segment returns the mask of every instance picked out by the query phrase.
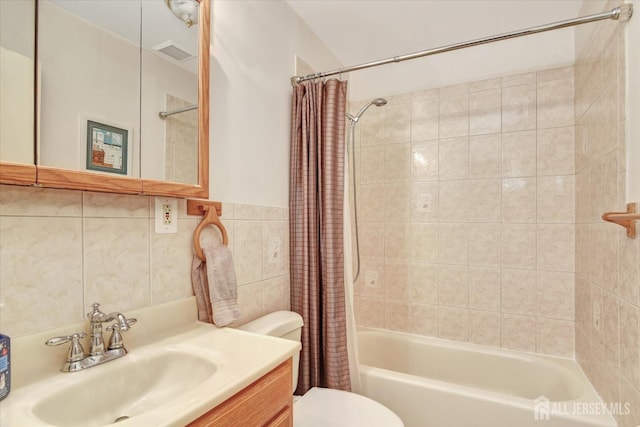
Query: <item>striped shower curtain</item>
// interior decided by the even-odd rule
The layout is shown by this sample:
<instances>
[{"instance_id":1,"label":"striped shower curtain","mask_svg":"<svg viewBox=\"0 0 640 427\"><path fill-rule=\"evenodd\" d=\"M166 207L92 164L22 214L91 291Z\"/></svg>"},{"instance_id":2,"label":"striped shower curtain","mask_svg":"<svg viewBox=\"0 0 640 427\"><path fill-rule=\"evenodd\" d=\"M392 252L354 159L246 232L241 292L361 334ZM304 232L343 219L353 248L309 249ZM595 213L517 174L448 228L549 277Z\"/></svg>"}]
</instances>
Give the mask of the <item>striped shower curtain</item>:
<instances>
[{"instance_id":1,"label":"striped shower curtain","mask_svg":"<svg viewBox=\"0 0 640 427\"><path fill-rule=\"evenodd\" d=\"M350 390L345 303L343 219L344 215L345 123L347 82L332 79L325 82L304 82L294 87L292 98L292 120L290 162L290 243L291 309L303 316L302 347L297 394L303 394L311 388L317 386L345 390Z\"/></svg>"}]
</instances>

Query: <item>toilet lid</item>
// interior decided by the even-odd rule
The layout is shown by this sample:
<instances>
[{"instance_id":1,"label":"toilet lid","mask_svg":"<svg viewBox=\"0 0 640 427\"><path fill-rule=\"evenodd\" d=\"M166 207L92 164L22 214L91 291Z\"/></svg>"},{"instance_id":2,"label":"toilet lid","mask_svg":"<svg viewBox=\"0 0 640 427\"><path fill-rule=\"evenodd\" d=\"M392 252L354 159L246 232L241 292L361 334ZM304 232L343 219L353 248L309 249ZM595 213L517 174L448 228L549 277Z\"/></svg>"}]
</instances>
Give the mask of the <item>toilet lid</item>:
<instances>
[{"instance_id":1,"label":"toilet lid","mask_svg":"<svg viewBox=\"0 0 640 427\"><path fill-rule=\"evenodd\" d=\"M303 396L298 399L294 405L294 427L403 427L403 423L397 415L381 404L369 398L355 393L323 388L312 388Z\"/></svg>"}]
</instances>

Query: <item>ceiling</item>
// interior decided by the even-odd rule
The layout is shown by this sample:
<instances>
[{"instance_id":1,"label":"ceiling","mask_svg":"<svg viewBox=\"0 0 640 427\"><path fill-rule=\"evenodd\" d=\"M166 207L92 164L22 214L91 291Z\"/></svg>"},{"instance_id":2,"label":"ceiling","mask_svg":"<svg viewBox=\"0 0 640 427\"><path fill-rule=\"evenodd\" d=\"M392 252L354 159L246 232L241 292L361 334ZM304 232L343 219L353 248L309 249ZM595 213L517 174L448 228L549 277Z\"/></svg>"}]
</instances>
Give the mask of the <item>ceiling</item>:
<instances>
[{"instance_id":1,"label":"ceiling","mask_svg":"<svg viewBox=\"0 0 640 427\"><path fill-rule=\"evenodd\" d=\"M358 64L526 28L577 17L583 0L287 0L290 5L345 66ZM405 92L421 88L427 88L574 63L573 29L564 29L433 56L359 71L352 74L350 83L352 99L360 99Z\"/></svg>"}]
</instances>

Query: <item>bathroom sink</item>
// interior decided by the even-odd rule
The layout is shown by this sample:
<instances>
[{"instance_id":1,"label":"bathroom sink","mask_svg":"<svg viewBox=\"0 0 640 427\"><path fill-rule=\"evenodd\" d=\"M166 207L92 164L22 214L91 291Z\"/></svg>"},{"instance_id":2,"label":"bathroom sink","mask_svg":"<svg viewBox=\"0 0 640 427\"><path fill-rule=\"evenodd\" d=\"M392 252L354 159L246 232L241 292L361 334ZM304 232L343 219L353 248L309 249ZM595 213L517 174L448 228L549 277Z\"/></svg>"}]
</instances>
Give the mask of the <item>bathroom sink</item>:
<instances>
[{"instance_id":1,"label":"bathroom sink","mask_svg":"<svg viewBox=\"0 0 640 427\"><path fill-rule=\"evenodd\" d=\"M216 365L207 359L181 351L169 351L164 353L138 356L134 354L130 354L120 360L101 366L101 369L93 369L69 374L69 384L43 396L40 401L34 403L33 414L46 424L57 426L97 426L106 425L132 418L162 405L192 389L216 373Z\"/></svg>"},{"instance_id":2,"label":"bathroom sink","mask_svg":"<svg viewBox=\"0 0 640 427\"><path fill-rule=\"evenodd\" d=\"M43 351L44 343L52 336L65 336L84 329L84 322L12 340L12 389L10 395L0 402L0 427L41 427L50 426L183 427L202 416L251 384L299 352L300 343L228 328L218 328L210 324L198 322L195 297L185 299L132 311L127 314L138 319L136 327L127 332L125 337L128 353L124 357L93 367L75 372L61 372L68 351L63 345Z\"/></svg>"}]
</instances>

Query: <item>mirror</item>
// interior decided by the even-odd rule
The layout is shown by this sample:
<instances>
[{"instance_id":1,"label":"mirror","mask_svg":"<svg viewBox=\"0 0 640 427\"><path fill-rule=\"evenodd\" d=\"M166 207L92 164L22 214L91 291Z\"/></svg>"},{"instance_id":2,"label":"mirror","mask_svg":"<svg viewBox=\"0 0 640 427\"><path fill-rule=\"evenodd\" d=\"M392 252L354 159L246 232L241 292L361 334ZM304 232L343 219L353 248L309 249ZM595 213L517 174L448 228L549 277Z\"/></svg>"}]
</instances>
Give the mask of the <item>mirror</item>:
<instances>
[{"instance_id":1,"label":"mirror","mask_svg":"<svg viewBox=\"0 0 640 427\"><path fill-rule=\"evenodd\" d=\"M3 165L0 175L1 182L31 183L35 182L34 151L34 79L35 35L35 0L2 0L0 4L0 94L0 161ZM16 175L11 180L7 175L9 168L6 163L14 164L13 172L18 172L22 169L25 173L23 181ZM26 168L19 168L19 164L30 165Z\"/></svg>"},{"instance_id":2,"label":"mirror","mask_svg":"<svg viewBox=\"0 0 640 427\"><path fill-rule=\"evenodd\" d=\"M38 60L41 76L39 88L40 110L38 155L39 179L47 186L121 192L204 197L208 196L208 121L209 1L201 0L192 19L197 22L190 27L168 8L172 1L158 0L38 0ZM65 185L64 180L73 180L74 186Z\"/></svg>"}]
</instances>

